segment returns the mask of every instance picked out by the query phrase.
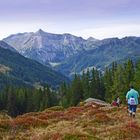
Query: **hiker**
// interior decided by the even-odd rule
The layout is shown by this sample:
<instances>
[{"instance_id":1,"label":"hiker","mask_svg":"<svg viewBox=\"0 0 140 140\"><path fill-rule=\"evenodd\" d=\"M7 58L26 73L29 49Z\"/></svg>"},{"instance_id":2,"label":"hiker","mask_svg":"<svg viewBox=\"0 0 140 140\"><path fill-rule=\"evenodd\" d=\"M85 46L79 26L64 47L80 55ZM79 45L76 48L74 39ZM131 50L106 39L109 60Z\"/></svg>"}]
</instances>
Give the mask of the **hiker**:
<instances>
[{"instance_id":1,"label":"hiker","mask_svg":"<svg viewBox=\"0 0 140 140\"><path fill-rule=\"evenodd\" d=\"M116 101L114 101L116 100L112 101L111 106L118 106Z\"/></svg>"},{"instance_id":2,"label":"hiker","mask_svg":"<svg viewBox=\"0 0 140 140\"><path fill-rule=\"evenodd\" d=\"M138 103L139 93L135 90L133 86L131 84L130 89L127 93L126 96L126 100L128 104L129 114L131 117L135 118L136 111Z\"/></svg>"},{"instance_id":3,"label":"hiker","mask_svg":"<svg viewBox=\"0 0 140 140\"><path fill-rule=\"evenodd\" d=\"M119 96L118 96L112 101L111 105L114 106L118 106L119 107L121 102Z\"/></svg>"},{"instance_id":4,"label":"hiker","mask_svg":"<svg viewBox=\"0 0 140 140\"><path fill-rule=\"evenodd\" d=\"M116 97L112 102L111 105L114 106L118 106L117 99Z\"/></svg>"},{"instance_id":5,"label":"hiker","mask_svg":"<svg viewBox=\"0 0 140 140\"><path fill-rule=\"evenodd\" d=\"M118 108L120 106L121 102L119 97L118 95L116 99L117 104Z\"/></svg>"}]
</instances>

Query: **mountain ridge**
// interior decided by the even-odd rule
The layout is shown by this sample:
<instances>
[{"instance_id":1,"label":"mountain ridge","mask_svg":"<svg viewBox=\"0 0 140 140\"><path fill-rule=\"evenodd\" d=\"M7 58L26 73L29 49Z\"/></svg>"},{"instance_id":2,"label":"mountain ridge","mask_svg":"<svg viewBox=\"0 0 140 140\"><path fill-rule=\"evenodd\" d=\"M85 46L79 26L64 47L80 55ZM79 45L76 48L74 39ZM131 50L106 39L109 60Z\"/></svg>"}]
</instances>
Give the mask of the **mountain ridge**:
<instances>
[{"instance_id":1,"label":"mountain ridge","mask_svg":"<svg viewBox=\"0 0 140 140\"><path fill-rule=\"evenodd\" d=\"M17 52L16 49L15 49L11 46L5 42L4 41L0 41L0 47L6 49L8 49L14 52Z\"/></svg>"},{"instance_id":2,"label":"mountain ridge","mask_svg":"<svg viewBox=\"0 0 140 140\"><path fill-rule=\"evenodd\" d=\"M61 61L66 58L77 53L78 52L88 48L86 46L86 40L81 37L78 37L67 33L63 34L55 34L44 32L43 30L39 29L37 32L33 33L28 33L16 34L8 37L2 40L11 45L20 53L26 57L33 59L35 56L38 57L38 61L42 62L43 63L50 61ZM42 57L39 55L43 55L43 59L39 58Z\"/></svg>"},{"instance_id":3,"label":"mountain ridge","mask_svg":"<svg viewBox=\"0 0 140 140\"><path fill-rule=\"evenodd\" d=\"M102 70L109 66L111 63L115 61L120 63L123 62L125 61L123 60L131 59L136 60L140 59L140 54L139 56L140 48L140 38L138 37L130 38L126 37L128 38L118 39L119 38L107 39L103 40L98 46L91 50L85 52L81 52L73 57L68 58L68 60L65 60L62 64L57 66L58 71L60 71L66 73L66 75L71 73L75 71L78 73L79 73L87 67L91 67L93 66L97 68L98 69ZM80 58L82 59L79 59ZM76 63L73 63L74 62Z\"/></svg>"},{"instance_id":4,"label":"mountain ridge","mask_svg":"<svg viewBox=\"0 0 140 140\"><path fill-rule=\"evenodd\" d=\"M124 59L128 59L136 56L137 60L139 57L138 53L140 50L140 37L130 36L125 37L121 38L122 39L116 37L112 38L108 38L101 40L96 39L92 37L90 37L86 40L81 37L77 37L68 33L62 34L58 34L48 33L40 29L37 32L25 33L13 35L6 38L3 40L6 42L15 48L16 48L19 53L28 58L33 59L58 71L65 74L67 76L71 76L71 73L81 73L81 71L88 68L89 67L95 67L98 69L103 69L107 66L108 66L114 61L119 61Z\"/></svg>"}]
</instances>

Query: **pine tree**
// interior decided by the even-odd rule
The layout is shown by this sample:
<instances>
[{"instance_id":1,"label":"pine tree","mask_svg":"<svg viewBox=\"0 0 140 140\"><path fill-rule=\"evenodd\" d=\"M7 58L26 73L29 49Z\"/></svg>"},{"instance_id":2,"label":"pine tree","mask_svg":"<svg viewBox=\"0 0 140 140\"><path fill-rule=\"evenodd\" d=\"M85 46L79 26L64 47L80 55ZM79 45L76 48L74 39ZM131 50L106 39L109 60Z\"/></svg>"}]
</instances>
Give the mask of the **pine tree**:
<instances>
[{"instance_id":1,"label":"pine tree","mask_svg":"<svg viewBox=\"0 0 140 140\"><path fill-rule=\"evenodd\" d=\"M104 87L103 82L101 77L101 73L99 73L99 71L94 69L93 67L92 73L92 77L90 85L90 97L96 98L99 99L103 99L104 97L103 98L104 94L104 92L103 94L104 90Z\"/></svg>"},{"instance_id":2,"label":"pine tree","mask_svg":"<svg viewBox=\"0 0 140 140\"><path fill-rule=\"evenodd\" d=\"M8 90L8 95L7 106L8 114L11 116L15 117L17 114L16 101L15 94L14 93L14 89L11 87L9 87Z\"/></svg>"},{"instance_id":3,"label":"pine tree","mask_svg":"<svg viewBox=\"0 0 140 140\"><path fill-rule=\"evenodd\" d=\"M63 107L67 106L67 96L66 98L67 94L67 87L65 81L60 87L59 91L60 101L60 105L65 106Z\"/></svg>"},{"instance_id":4,"label":"pine tree","mask_svg":"<svg viewBox=\"0 0 140 140\"><path fill-rule=\"evenodd\" d=\"M83 91L84 93L81 80L79 76L75 75L74 81L72 82L71 91L72 91L71 94L72 94L71 97L71 105L77 105L79 102L83 100Z\"/></svg>"},{"instance_id":5,"label":"pine tree","mask_svg":"<svg viewBox=\"0 0 140 140\"><path fill-rule=\"evenodd\" d=\"M125 69L125 75L126 83L125 83L127 90L129 86L134 79L135 72L134 68L134 64L133 64L132 60L129 59L124 65Z\"/></svg>"},{"instance_id":6,"label":"pine tree","mask_svg":"<svg viewBox=\"0 0 140 140\"><path fill-rule=\"evenodd\" d=\"M90 83L90 97L95 97L96 95L95 96L96 83L95 73L95 69L93 67L92 73L92 77Z\"/></svg>"},{"instance_id":7,"label":"pine tree","mask_svg":"<svg viewBox=\"0 0 140 140\"><path fill-rule=\"evenodd\" d=\"M111 69L112 74L112 78L113 78L117 69L118 65L116 61L112 63L112 71Z\"/></svg>"},{"instance_id":8,"label":"pine tree","mask_svg":"<svg viewBox=\"0 0 140 140\"><path fill-rule=\"evenodd\" d=\"M104 79L102 75L100 73L100 83L99 90L100 98L101 100L105 100L105 90Z\"/></svg>"},{"instance_id":9,"label":"pine tree","mask_svg":"<svg viewBox=\"0 0 140 140\"><path fill-rule=\"evenodd\" d=\"M134 77L134 85L139 92L140 92L140 62L139 60L136 66L136 71Z\"/></svg>"},{"instance_id":10,"label":"pine tree","mask_svg":"<svg viewBox=\"0 0 140 140\"><path fill-rule=\"evenodd\" d=\"M27 109L26 107L26 112L29 112L34 111L35 107L34 108L33 95L34 97L33 93L34 95L33 89L28 89L30 90L26 90L25 94Z\"/></svg>"},{"instance_id":11,"label":"pine tree","mask_svg":"<svg viewBox=\"0 0 140 140\"><path fill-rule=\"evenodd\" d=\"M51 94L49 86L47 84L46 88L44 85L43 92L43 100L42 98L43 104L43 108L42 106L43 109L51 107L51 102L52 104L51 98Z\"/></svg>"},{"instance_id":12,"label":"pine tree","mask_svg":"<svg viewBox=\"0 0 140 140\"><path fill-rule=\"evenodd\" d=\"M87 72L86 74L83 70L82 79L83 93L83 98L86 99L90 97L90 83L89 85L90 81L90 73L88 68Z\"/></svg>"},{"instance_id":13,"label":"pine tree","mask_svg":"<svg viewBox=\"0 0 140 140\"><path fill-rule=\"evenodd\" d=\"M112 74L112 70L110 68L106 68L103 78L104 82L105 90L105 100L109 102L113 99L110 97L112 97L112 93L111 89L113 85L113 75L115 75L115 70Z\"/></svg>"},{"instance_id":14,"label":"pine tree","mask_svg":"<svg viewBox=\"0 0 140 140\"><path fill-rule=\"evenodd\" d=\"M125 73L124 75L125 71L125 70L122 65L118 65L117 69L115 73L113 82L112 91L112 100L118 96L120 96L121 100L124 101L125 101L125 82L126 84Z\"/></svg>"}]
</instances>

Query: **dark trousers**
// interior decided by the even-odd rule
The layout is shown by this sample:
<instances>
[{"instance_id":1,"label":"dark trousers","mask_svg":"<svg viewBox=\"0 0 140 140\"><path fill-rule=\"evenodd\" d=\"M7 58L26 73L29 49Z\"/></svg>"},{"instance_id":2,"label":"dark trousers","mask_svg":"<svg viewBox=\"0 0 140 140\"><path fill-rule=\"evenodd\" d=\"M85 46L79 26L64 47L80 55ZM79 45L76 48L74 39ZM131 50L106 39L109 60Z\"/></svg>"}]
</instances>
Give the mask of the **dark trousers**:
<instances>
[{"instance_id":1,"label":"dark trousers","mask_svg":"<svg viewBox=\"0 0 140 140\"><path fill-rule=\"evenodd\" d=\"M128 107L129 105L129 110L136 113L137 105L130 105L129 103Z\"/></svg>"}]
</instances>

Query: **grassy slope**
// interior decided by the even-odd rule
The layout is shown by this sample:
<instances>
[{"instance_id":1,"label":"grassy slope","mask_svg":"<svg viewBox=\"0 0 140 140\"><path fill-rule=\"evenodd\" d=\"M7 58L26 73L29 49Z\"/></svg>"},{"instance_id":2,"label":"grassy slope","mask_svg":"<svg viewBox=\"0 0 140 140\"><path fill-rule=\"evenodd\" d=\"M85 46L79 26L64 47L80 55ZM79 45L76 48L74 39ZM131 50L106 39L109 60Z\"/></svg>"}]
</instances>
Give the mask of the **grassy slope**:
<instances>
[{"instance_id":1,"label":"grassy slope","mask_svg":"<svg viewBox=\"0 0 140 140\"><path fill-rule=\"evenodd\" d=\"M42 112L33 113L29 113L18 117L14 119L7 118L7 116L4 118L0 117L0 139L7 140L63 140L110 140L108 139L115 140L125 140L123 139L131 140L135 140L140 139L140 109L138 109L137 115L135 119L130 119L126 112L126 108L123 106L119 108L105 107L94 107L88 106L86 107L83 106L79 107L72 107L65 110L59 108L55 110L54 108L46 110Z\"/></svg>"}]
</instances>

